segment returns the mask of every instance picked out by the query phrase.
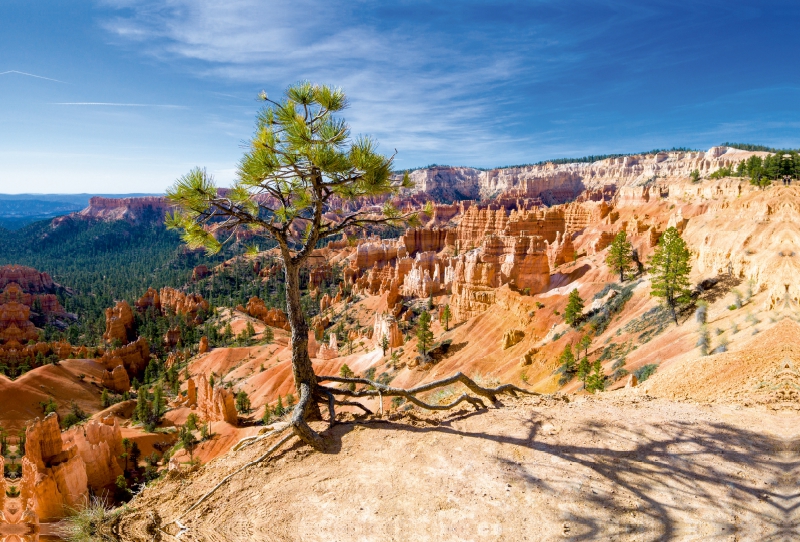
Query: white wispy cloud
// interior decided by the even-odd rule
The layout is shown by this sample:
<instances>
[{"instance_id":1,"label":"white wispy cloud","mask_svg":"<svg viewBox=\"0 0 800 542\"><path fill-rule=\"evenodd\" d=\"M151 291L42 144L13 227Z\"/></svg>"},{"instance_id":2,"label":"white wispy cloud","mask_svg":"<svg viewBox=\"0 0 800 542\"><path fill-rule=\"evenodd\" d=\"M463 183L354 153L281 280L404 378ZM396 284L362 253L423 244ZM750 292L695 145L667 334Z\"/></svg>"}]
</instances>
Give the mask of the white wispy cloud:
<instances>
[{"instance_id":1,"label":"white wispy cloud","mask_svg":"<svg viewBox=\"0 0 800 542\"><path fill-rule=\"evenodd\" d=\"M0 76L14 74L41 79L61 83L66 84L70 84L63 81L34 74L29 73L15 70L9 70L4 72L0 72Z\"/></svg>"},{"instance_id":2,"label":"white wispy cloud","mask_svg":"<svg viewBox=\"0 0 800 542\"><path fill-rule=\"evenodd\" d=\"M377 137L386 150L399 148L398 165L410 155L448 153L469 162L471 157L502 153L512 141L502 126L513 119L511 114L503 114L497 102L521 97L497 95L497 88L538 78L549 66L530 62L536 50L551 47L546 43L521 44L498 33L465 35L458 46L450 42L451 37L424 22L406 19L387 22L385 18L370 17L368 3L302 1L265 3L257 0L233 0L222 3L210 0L169 0L163 3L118 1L110 2L130 15L109 19L103 25L116 37L166 62L183 62L199 76L231 82L263 85L273 95L300 78L344 87L353 105L346 115L356 133L368 133Z\"/></svg>"}]
</instances>

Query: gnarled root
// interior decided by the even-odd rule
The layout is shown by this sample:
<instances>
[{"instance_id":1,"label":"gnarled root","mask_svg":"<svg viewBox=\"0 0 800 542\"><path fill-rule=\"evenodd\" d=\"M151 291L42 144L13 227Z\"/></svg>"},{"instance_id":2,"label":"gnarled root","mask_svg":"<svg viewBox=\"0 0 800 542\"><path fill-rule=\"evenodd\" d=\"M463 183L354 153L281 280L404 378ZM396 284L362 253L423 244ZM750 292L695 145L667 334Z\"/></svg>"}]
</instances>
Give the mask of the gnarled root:
<instances>
[{"instance_id":1,"label":"gnarled root","mask_svg":"<svg viewBox=\"0 0 800 542\"><path fill-rule=\"evenodd\" d=\"M369 388L358 390L341 389L318 385L317 392L328 397L339 395L355 398L364 397L402 397L419 407L430 410L449 410L464 402L469 402L476 410L487 407L483 401L475 395L484 397L495 403L497 396L504 393L514 396L518 394L539 395L511 384L506 384L493 388L482 387L463 373L459 372L449 377L409 389L397 388L364 378L350 378L335 376L317 376L318 382L330 382L362 384ZM460 382L474 394L465 393L449 404L441 405L426 403L415 396L418 394L427 392ZM355 401L347 401L335 400L333 404L338 404L358 407L367 412L371 413L367 408ZM334 407L329 406L329 412Z\"/></svg>"},{"instance_id":2,"label":"gnarled root","mask_svg":"<svg viewBox=\"0 0 800 542\"><path fill-rule=\"evenodd\" d=\"M356 401L337 399L337 395L350 398L373 397L402 397L415 405L428 410L449 410L464 402L468 402L477 410L487 407L481 396L495 403L499 394L508 394L514 396L518 394L539 395L511 384L506 384L493 388L484 387L460 372L449 377L408 389L398 388L365 378L350 378L335 376L317 376L317 382L333 382L349 384L361 384L368 387L358 390L334 388L317 384L313 392L308 384L300 384L300 400L294 411L291 423L295 434L304 442L318 450L324 449L324 441L320 435L311 429L305 420L305 412L310 401L327 403L330 427L335 424L335 405L354 406L369 414L373 414L368 408ZM443 405L427 403L418 398L418 394L427 392L457 383L463 384L471 393L463 393L451 403Z\"/></svg>"}]
</instances>

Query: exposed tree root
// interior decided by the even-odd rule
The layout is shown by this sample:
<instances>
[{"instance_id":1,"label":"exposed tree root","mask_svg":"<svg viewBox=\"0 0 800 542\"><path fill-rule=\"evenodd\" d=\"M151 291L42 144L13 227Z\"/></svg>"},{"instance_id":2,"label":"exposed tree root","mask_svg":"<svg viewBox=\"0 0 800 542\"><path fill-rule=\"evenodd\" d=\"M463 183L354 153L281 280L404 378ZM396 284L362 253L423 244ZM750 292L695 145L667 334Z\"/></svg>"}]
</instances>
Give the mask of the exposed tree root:
<instances>
[{"instance_id":1,"label":"exposed tree root","mask_svg":"<svg viewBox=\"0 0 800 542\"><path fill-rule=\"evenodd\" d=\"M324 440L308 426L305 420L305 412L310 400L327 403L329 415L329 425L335 425L335 405L351 406L359 408L368 414L372 414L371 410L356 401L337 399L336 395L354 398L365 397L377 397L382 401L383 397L402 397L415 405L428 410L449 410L464 402L468 402L477 410L487 407L479 396L484 397L492 402L496 401L499 394L507 393L515 397L517 393L532 395L539 394L510 384L506 384L493 388L485 388L460 372L450 377L409 389L397 388L365 378L348 378L336 376L317 376L317 382L335 382L349 384L361 384L368 387L360 390L334 388L317 384L312 395L308 384L301 384L300 389L301 398L292 416L292 424L295 434L303 441L318 450L324 449ZM464 393L451 403L444 405L427 403L416 397L416 395L457 383L461 383L475 395Z\"/></svg>"},{"instance_id":2,"label":"exposed tree root","mask_svg":"<svg viewBox=\"0 0 800 542\"><path fill-rule=\"evenodd\" d=\"M283 426L268 432L262 434L241 438L237 444L233 446L232 451L237 451L246 447L254 443L270 437L280 433L292 426L284 423Z\"/></svg>"},{"instance_id":3,"label":"exposed tree root","mask_svg":"<svg viewBox=\"0 0 800 542\"><path fill-rule=\"evenodd\" d=\"M227 476L213 488L201 497L197 502L176 518L173 522L176 522L195 509L206 500L215 492L233 477L244 470L265 460L276 450L295 436L295 433L289 433L272 446L260 457L246 464Z\"/></svg>"},{"instance_id":4,"label":"exposed tree root","mask_svg":"<svg viewBox=\"0 0 800 542\"><path fill-rule=\"evenodd\" d=\"M481 399L465 394L449 406L431 405L423 402L415 397L418 394L457 383L461 383L473 393L486 398L493 402L497 401L497 395L504 393L514 396L518 393L533 395L539 394L510 384L506 384L493 388L486 388L479 385L473 380L460 372L449 377L409 389L397 388L364 378L349 378L334 376L317 376L318 383L328 381L332 382L361 384L371 387L366 389L352 391L348 389L339 389L319 386L324 392L352 397L370 397L379 396L402 397L426 409L437 410L452 408L462 401L468 401L477 409L486 407Z\"/></svg>"}]
</instances>

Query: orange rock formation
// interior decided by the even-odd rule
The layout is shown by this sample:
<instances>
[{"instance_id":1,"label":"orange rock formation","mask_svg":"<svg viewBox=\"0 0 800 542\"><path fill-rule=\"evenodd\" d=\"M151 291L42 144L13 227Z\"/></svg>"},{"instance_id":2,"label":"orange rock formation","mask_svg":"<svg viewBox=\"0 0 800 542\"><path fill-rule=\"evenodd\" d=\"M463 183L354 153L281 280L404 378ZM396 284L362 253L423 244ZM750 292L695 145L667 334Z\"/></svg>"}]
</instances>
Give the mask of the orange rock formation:
<instances>
[{"instance_id":1,"label":"orange rock formation","mask_svg":"<svg viewBox=\"0 0 800 542\"><path fill-rule=\"evenodd\" d=\"M256 297L252 297L248 302L246 310L249 315L260 320L269 326L289 331L290 328L287 317L284 311L276 308L268 309L260 298Z\"/></svg>"},{"instance_id":2,"label":"orange rock formation","mask_svg":"<svg viewBox=\"0 0 800 542\"><path fill-rule=\"evenodd\" d=\"M115 307L106 309L106 330L103 336L104 340L108 342L118 341L123 345L128 343L133 337L133 328L134 322L133 313L129 304L124 300L116 303Z\"/></svg>"},{"instance_id":3,"label":"orange rock formation","mask_svg":"<svg viewBox=\"0 0 800 542\"><path fill-rule=\"evenodd\" d=\"M205 375L200 375L196 384L197 394L197 409L199 410L201 418L207 421L224 421L233 425L237 425L238 417L232 391L216 385L213 389ZM191 378L193 386L196 383Z\"/></svg>"}]
</instances>

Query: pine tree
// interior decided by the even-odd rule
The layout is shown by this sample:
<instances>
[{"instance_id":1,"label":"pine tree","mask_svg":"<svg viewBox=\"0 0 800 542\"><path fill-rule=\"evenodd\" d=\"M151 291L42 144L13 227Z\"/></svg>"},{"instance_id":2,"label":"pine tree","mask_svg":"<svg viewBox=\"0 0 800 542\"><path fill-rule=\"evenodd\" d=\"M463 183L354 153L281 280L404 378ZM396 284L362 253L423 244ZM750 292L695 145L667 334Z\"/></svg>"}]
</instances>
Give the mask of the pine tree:
<instances>
[{"instance_id":1,"label":"pine tree","mask_svg":"<svg viewBox=\"0 0 800 542\"><path fill-rule=\"evenodd\" d=\"M689 261L690 253L686 244L675 227L670 227L664 232L659 241L651 260L652 287L651 296L660 297L671 312L676 325L678 325L676 306L680 303L687 302L690 298L690 290L689 275L691 268Z\"/></svg>"},{"instance_id":2,"label":"pine tree","mask_svg":"<svg viewBox=\"0 0 800 542\"><path fill-rule=\"evenodd\" d=\"M127 438L123 438L121 442L124 450L123 454L120 457L124 459L125 462L124 467L124 472L128 472L128 463L130 456L131 441Z\"/></svg>"},{"instance_id":3,"label":"pine tree","mask_svg":"<svg viewBox=\"0 0 800 542\"><path fill-rule=\"evenodd\" d=\"M393 158L379 155L374 141L366 137L351 139L348 124L336 116L348 105L344 92L337 88L300 82L287 89L284 100L275 101L263 93L259 96L267 105L258 115L256 130L238 167L238 177L232 189L222 196L216 191L213 179L204 169L196 168L177 181L166 195L179 209L165 220L169 228L183 230L183 239L193 248L205 247L209 252L220 252L223 243L203 227L211 217L224 217L232 228L252 226L265 237L276 241L285 277L286 312L292 332L292 363L296 389L305 413L292 420L293 429L303 441L316 448L322 447L321 437L304 423L304 417L320 411L314 399L318 396L316 379L307 346L308 326L301 299L300 273L320 240L377 224L402 225L408 222L419 223L417 214L405 215L386 200L381 216L365 208L348 213L343 203L363 197L392 195L412 185L406 174L401 185L393 176ZM339 210L335 220L330 219L328 209L334 206ZM248 250L252 254L258 253L255 245Z\"/></svg>"},{"instance_id":4,"label":"pine tree","mask_svg":"<svg viewBox=\"0 0 800 542\"><path fill-rule=\"evenodd\" d=\"M568 343L559 357L559 366L558 371L562 375L559 381L560 386L569 382L574 377L576 372L575 359L572 349L572 345Z\"/></svg>"},{"instance_id":5,"label":"pine tree","mask_svg":"<svg viewBox=\"0 0 800 542\"><path fill-rule=\"evenodd\" d=\"M141 451L137 442L133 441L130 447L129 458L130 456L131 467L134 471L138 469L138 465L141 455Z\"/></svg>"},{"instance_id":6,"label":"pine tree","mask_svg":"<svg viewBox=\"0 0 800 542\"><path fill-rule=\"evenodd\" d=\"M582 350L584 351L584 356L588 356L588 348L591 344L592 340L590 334L585 334L587 335L582 336L577 345L578 353Z\"/></svg>"},{"instance_id":7,"label":"pine tree","mask_svg":"<svg viewBox=\"0 0 800 542\"><path fill-rule=\"evenodd\" d=\"M578 379L582 381L584 385L584 389L586 389L587 378L588 378L592 368L591 362L590 364L588 357L584 356L580 360L577 366L577 375Z\"/></svg>"},{"instance_id":8,"label":"pine tree","mask_svg":"<svg viewBox=\"0 0 800 542\"><path fill-rule=\"evenodd\" d=\"M386 353L389 348L389 339L387 334L383 334L381 338L380 345L382 349L382 352L383 356L386 356Z\"/></svg>"},{"instance_id":9,"label":"pine tree","mask_svg":"<svg viewBox=\"0 0 800 542\"><path fill-rule=\"evenodd\" d=\"M104 388L101 394L101 405L104 409L111 405L110 404L109 395L107 390L105 389Z\"/></svg>"},{"instance_id":10,"label":"pine tree","mask_svg":"<svg viewBox=\"0 0 800 542\"><path fill-rule=\"evenodd\" d=\"M248 413L251 407L251 403L248 394L244 390L240 390L235 397L235 406L237 411L241 413Z\"/></svg>"},{"instance_id":11,"label":"pine tree","mask_svg":"<svg viewBox=\"0 0 800 542\"><path fill-rule=\"evenodd\" d=\"M163 396L163 391L162 386L160 380L156 385L154 389L154 395L152 407L152 411L154 423L157 424L160 422L161 417L164 413L165 402Z\"/></svg>"},{"instance_id":12,"label":"pine tree","mask_svg":"<svg viewBox=\"0 0 800 542\"><path fill-rule=\"evenodd\" d=\"M146 423L148 418L148 414L150 409L147 399L147 388L143 385L138 388L137 393L137 402L135 410L135 419L142 423Z\"/></svg>"},{"instance_id":13,"label":"pine tree","mask_svg":"<svg viewBox=\"0 0 800 542\"><path fill-rule=\"evenodd\" d=\"M588 392L601 391L605 390L605 375L602 367L602 363L597 359L593 364L591 373L587 379L585 386Z\"/></svg>"},{"instance_id":14,"label":"pine tree","mask_svg":"<svg viewBox=\"0 0 800 542\"><path fill-rule=\"evenodd\" d=\"M263 335L264 340L267 344L271 344L274 340L274 332L271 326L266 326Z\"/></svg>"},{"instance_id":15,"label":"pine tree","mask_svg":"<svg viewBox=\"0 0 800 542\"><path fill-rule=\"evenodd\" d=\"M450 304L446 304L443 309L442 311L441 318L444 322L445 326L445 331L449 331L449 322L452 317L451 312L449 305Z\"/></svg>"},{"instance_id":16,"label":"pine tree","mask_svg":"<svg viewBox=\"0 0 800 542\"><path fill-rule=\"evenodd\" d=\"M569 325L574 327L580 320L582 316L582 312L584 305L584 303L577 289L573 289L570 293L568 299L568 303L564 312L564 321Z\"/></svg>"},{"instance_id":17,"label":"pine tree","mask_svg":"<svg viewBox=\"0 0 800 542\"><path fill-rule=\"evenodd\" d=\"M351 370L347 364L343 364L339 371L339 375L344 378L351 378L355 376L354 372ZM355 391L356 385L352 382L347 384L347 388L351 390L351 391Z\"/></svg>"},{"instance_id":18,"label":"pine tree","mask_svg":"<svg viewBox=\"0 0 800 542\"><path fill-rule=\"evenodd\" d=\"M193 454L195 447L198 443L198 441L191 430L189 430L185 425L181 427L180 436L181 443L182 443L184 448L190 455L190 461L193 462Z\"/></svg>"},{"instance_id":19,"label":"pine tree","mask_svg":"<svg viewBox=\"0 0 800 542\"><path fill-rule=\"evenodd\" d=\"M608 254L606 258L606 263L614 273L619 273L620 278L620 282L624 282L625 273L630 270L632 262L632 247L631 243L627 241L626 234L624 230L616 235L609 248Z\"/></svg>"},{"instance_id":20,"label":"pine tree","mask_svg":"<svg viewBox=\"0 0 800 542\"><path fill-rule=\"evenodd\" d=\"M198 428L199 418L196 413L193 412L188 415L185 425L191 430L195 430Z\"/></svg>"},{"instance_id":21,"label":"pine tree","mask_svg":"<svg viewBox=\"0 0 800 542\"><path fill-rule=\"evenodd\" d=\"M252 338L255 334L255 329L252 323L253 322L248 321L246 326L246 330L248 338Z\"/></svg>"},{"instance_id":22,"label":"pine tree","mask_svg":"<svg viewBox=\"0 0 800 542\"><path fill-rule=\"evenodd\" d=\"M418 342L417 347L423 361L427 360L427 350L433 339L433 334L430 328L431 317L429 312L423 311L419 317L416 335Z\"/></svg>"}]
</instances>

